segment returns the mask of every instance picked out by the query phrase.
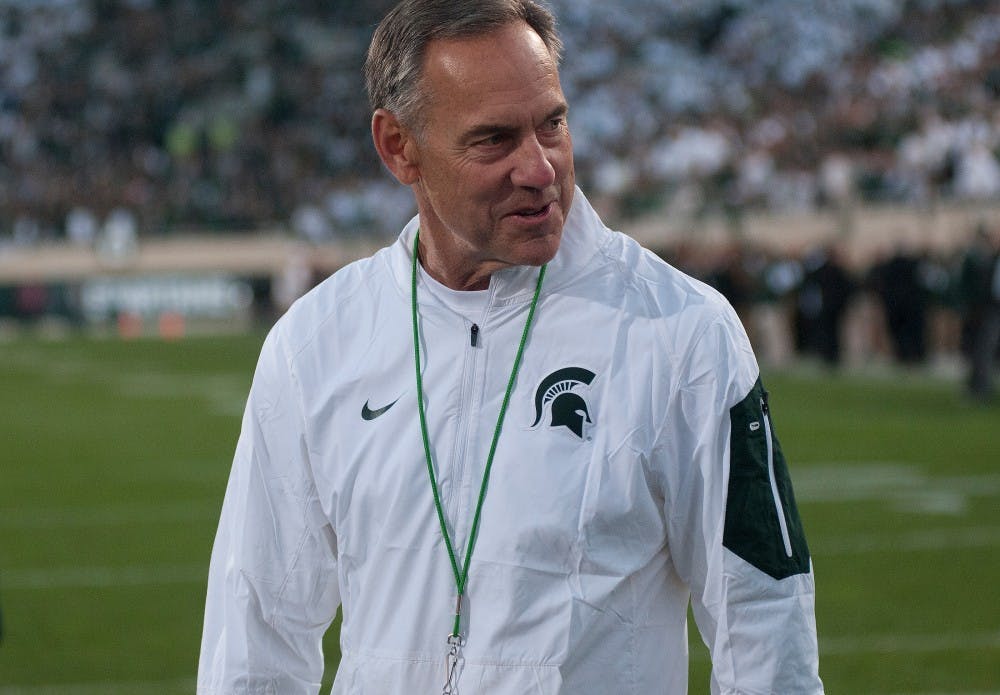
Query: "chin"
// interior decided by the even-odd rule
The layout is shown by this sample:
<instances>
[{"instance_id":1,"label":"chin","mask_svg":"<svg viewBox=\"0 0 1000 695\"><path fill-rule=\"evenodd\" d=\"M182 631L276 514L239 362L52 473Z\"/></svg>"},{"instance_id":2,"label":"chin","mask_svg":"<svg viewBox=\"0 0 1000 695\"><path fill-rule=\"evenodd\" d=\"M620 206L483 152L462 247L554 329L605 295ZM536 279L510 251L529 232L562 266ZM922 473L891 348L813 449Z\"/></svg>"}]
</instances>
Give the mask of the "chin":
<instances>
[{"instance_id":1,"label":"chin","mask_svg":"<svg viewBox=\"0 0 1000 695\"><path fill-rule=\"evenodd\" d=\"M518 261L518 265L540 266L545 264L552 260L558 251L561 239L561 228L560 230L537 238L526 244L521 250Z\"/></svg>"}]
</instances>

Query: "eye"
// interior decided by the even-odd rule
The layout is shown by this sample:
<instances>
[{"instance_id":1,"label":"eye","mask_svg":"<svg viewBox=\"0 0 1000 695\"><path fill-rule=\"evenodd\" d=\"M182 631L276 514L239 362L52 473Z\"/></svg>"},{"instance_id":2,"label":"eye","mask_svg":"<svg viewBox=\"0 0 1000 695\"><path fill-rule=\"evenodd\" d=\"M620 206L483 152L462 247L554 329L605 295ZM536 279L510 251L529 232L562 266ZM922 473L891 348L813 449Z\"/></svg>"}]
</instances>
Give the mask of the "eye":
<instances>
[{"instance_id":1,"label":"eye","mask_svg":"<svg viewBox=\"0 0 1000 695\"><path fill-rule=\"evenodd\" d=\"M501 130L487 134L477 139L472 143L474 147L485 148L497 148L507 143L511 135Z\"/></svg>"},{"instance_id":2,"label":"eye","mask_svg":"<svg viewBox=\"0 0 1000 695\"><path fill-rule=\"evenodd\" d=\"M540 132L548 134L558 134L563 130L566 124L566 118L563 116L558 116L549 119L543 123Z\"/></svg>"}]
</instances>

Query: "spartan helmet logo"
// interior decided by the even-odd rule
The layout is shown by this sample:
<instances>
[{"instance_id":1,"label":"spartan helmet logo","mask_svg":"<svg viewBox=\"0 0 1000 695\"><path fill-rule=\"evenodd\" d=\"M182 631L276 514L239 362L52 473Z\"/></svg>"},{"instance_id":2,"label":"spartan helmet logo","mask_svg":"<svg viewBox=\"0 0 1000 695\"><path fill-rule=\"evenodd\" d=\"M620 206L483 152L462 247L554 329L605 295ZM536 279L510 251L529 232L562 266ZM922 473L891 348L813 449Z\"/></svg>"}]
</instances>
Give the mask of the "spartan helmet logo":
<instances>
[{"instance_id":1,"label":"spartan helmet logo","mask_svg":"<svg viewBox=\"0 0 1000 695\"><path fill-rule=\"evenodd\" d=\"M575 390L582 386L589 386L595 377L594 373L586 369L578 367L567 367L554 372L541 381L537 389L534 400L536 417L531 427L536 427L540 423L547 405L551 413L550 427L566 427L580 439L584 439L584 423L593 424L586 401Z\"/></svg>"}]
</instances>

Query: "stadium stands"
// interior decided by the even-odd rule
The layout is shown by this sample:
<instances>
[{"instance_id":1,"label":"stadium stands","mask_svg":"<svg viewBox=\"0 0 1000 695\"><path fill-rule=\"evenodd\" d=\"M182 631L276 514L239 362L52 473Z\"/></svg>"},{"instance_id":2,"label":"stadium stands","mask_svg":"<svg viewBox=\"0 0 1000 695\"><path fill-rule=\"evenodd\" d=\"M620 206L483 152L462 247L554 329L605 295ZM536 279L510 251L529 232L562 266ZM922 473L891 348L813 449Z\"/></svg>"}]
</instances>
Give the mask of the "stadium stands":
<instances>
[{"instance_id":1,"label":"stadium stands","mask_svg":"<svg viewBox=\"0 0 1000 695\"><path fill-rule=\"evenodd\" d=\"M143 236L183 230L246 230L273 225L289 226L311 240L390 233L410 212L408 196L386 182L368 143L367 110L359 73L369 33L390 0L349 3L266 1L205 3L193 0L7 0L0 7L0 244L68 237L84 240L117 208L131 211ZM559 0L554 3L568 46L563 78L571 103L581 181L622 218L662 204L696 184L698 207L710 209L811 209L850 197L918 203L944 197L999 199L1000 3L953 0L660 0L640 3Z\"/></svg>"},{"instance_id":2,"label":"stadium stands","mask_svg":"<svg viewBox=\"0 0 1000 695\"><path fill-rule=\"evenodd\" d=\"M562 75L571 110L578 178L609 221L628 230L680 267L713 283L746 310L781 306L792 343L813 260L836 253L847 263L855 298L843 320L859 327L852 355L892 352L881 311L886 267L918 267L922 292L939 316L926 321L933 352L954 352L960 249L976 224L1000 222L1000 0L553 0L567 48ZM78 289L49 288L44 302L36 284L71 281L127 267L134 273L201 271L212 258L204 237L227 234L230 248L254 232L254 245L216 265L266 288L272 282L277 306L288 305L285 277L301 277L299 292L343 259L392 237L413 211L410 193L384 174L370 145L361 67L371 30L393 0L342 2L150 0L0 0L0 283L0 315L30 316L51 311L53 296L60 310L79 315ZM857 213L861 206L886 203L901 211L887 236L878 215ZM312 253L302 270L302 242L338 253ZM288 253L274 253L275 233L284 238ZM60 248L28 252L49 241L62 241ZM820 350L801 335L798 351ZM939 244L944 225L949 226L950 244ZM786 215L768 229L770 214ZM785 237L776 256L775 233Z\"/></svg>"}]
</instances>

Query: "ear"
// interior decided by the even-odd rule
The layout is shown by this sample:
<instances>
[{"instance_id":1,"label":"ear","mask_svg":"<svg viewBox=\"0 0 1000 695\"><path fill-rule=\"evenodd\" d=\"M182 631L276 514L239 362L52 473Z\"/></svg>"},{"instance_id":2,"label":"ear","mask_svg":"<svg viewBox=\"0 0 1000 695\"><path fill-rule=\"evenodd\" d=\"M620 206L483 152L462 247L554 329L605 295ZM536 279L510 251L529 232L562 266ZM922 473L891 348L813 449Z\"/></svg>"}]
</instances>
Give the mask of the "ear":
<instances>
[{"instance_id":1,"label":"ear","mask_svg":"<svg viewBox=\"0 0 1000 695\"><path fill-rule=\"evenodd\" d=\"M410 130L405 127L393 113L380 107L374 112L371 125L372 135L375 147L383 163L398 180L405 185L411 185L419 179L419 172L416 143Z\"/></svg>"}]
</instances>

